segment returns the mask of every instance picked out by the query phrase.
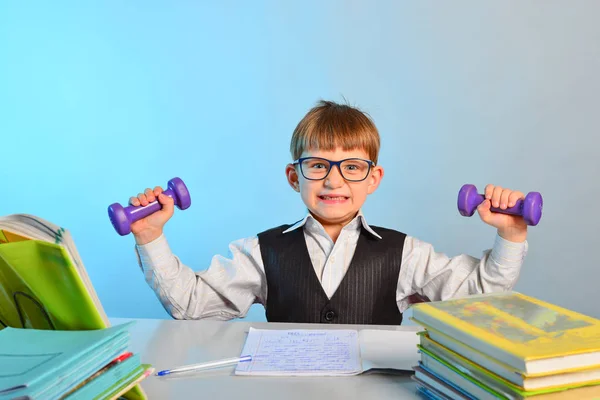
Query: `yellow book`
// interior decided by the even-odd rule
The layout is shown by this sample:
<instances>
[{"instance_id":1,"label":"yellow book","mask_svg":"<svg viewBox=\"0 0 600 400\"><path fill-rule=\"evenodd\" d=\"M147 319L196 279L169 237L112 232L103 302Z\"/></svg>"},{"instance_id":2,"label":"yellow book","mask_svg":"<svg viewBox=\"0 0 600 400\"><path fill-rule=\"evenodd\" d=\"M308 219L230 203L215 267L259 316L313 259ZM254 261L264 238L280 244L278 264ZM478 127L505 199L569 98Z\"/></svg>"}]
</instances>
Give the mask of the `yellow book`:
<instances>
[{"instance_id":1,"label":"yellow book","mask_svg":"<svg viewBox=\"0 0 600 400\"><path fill-rule=\"evenodd\" d=\"M515 292L502 292L472 296L444 301L417 304L412 307L414 321L426 328L435 329L452 338L515 369L525 375L541 375L600 366L600 320L573 311Z\"/></svg>"},{"instance_id":2,"label":"yellow book","mask_svg":"<svg viewBox=\"0 0 600 400\"><path fill-rule=\"evenodd\" d=\"M524 392L532 394L570 389L587 385L600 385L600 369L598 368L567 373L561 373L536 377L526 377L505 366L493 359L473 350L461 353L454 351L431 339L425 332L420 332L420 348L430 352L459 369L464 373L484 383L492 381L488 386L500 384L508 390L519 393ZM597 391L600 393L600 386Z\"/></svg>"},{"instance_id":3,"label":"yellow book","mask_svg":"<svg viewBox=\"0 0 600 400\"><path fill-rule=\"evenodd\" d=\"M426 332L419 332L421 346L453 364L465 367L474 366L488 371L508 381L526 391L566 387L585 384L600 384L600 366L570 371L563 371L541 375L524 375L519 371L456 340L429 327Z\"/></svg>"}]
</instances>

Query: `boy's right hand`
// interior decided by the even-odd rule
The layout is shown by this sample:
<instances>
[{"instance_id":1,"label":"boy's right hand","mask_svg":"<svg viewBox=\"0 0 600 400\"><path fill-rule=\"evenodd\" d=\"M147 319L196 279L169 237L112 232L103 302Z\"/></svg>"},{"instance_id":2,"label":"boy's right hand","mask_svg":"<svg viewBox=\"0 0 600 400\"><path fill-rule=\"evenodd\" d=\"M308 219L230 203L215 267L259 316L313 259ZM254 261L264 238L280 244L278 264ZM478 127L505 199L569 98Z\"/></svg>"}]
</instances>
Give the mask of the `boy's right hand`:
<instances>
[{"instance_id":1,"label":"boy's right hand","mask_svg":"<svg viewBox=\"0 0 600 400\"><path fill-rule=\"evenodd\" d=\"M145 206L157 200L162 206L161 210L153 213L148 216L137 221L131 224L131 231L135 238L137 244L141 245L146 244L156 239L162 235L163 231L163 227L167 221L171 218L174 212L174 200L170 197L162 193L163 189L157 185L154 190L147 188L144 193L140 193L137 197L131 197L129 203L133 206Z\"/></svg>"}]
</instances>

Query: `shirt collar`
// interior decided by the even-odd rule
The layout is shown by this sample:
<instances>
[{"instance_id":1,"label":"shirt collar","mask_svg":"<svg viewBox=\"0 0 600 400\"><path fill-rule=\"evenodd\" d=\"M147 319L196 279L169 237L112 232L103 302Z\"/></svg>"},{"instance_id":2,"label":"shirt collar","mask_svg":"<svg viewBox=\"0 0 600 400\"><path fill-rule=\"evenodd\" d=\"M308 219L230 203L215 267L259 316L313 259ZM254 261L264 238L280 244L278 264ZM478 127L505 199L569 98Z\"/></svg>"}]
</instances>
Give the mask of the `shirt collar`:
<instances>
[{"instance_id":1,"label":"shirt collar","mask_svg":"<svg viewBox=\"0 0 600 400\"><path fill-rule=\"evenodd\" d=\"M349 225L354 223L358 229L358 225L355 221L359 220L363 228L372 235L379 239L383 238L373 230L368 224L360 209L357 215L349 224ZM310 223L320 224L308 211L306 216L302 219L294 224L289 228L283 232L284 234L295 230L306 225L310 218Z\"/></svg>"}]
</instances>

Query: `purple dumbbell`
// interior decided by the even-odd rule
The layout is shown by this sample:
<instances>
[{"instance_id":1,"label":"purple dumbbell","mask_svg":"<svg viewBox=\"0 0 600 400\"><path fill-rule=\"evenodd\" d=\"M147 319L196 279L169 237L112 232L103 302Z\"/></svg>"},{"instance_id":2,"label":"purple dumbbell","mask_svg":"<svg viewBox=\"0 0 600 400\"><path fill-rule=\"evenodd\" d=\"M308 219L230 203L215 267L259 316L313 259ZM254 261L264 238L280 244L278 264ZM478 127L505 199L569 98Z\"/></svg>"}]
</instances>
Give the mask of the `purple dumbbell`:
<instances>
[{"instance_id":1,"label":"purple dumbbell","mask_svg":"<svg viewBox=\"0 0 600 400\"><path fill-rule=\"evenodd\" d=\"M117 232L122 236L129 234L131 231L131 224L136 221L145 217L161 209L162 205L156 200L145 206L131 206L123 207L118 203L114 203L108 207L108 212L111 223ZM188 208L191 204L191 200L189 192L183 181L176 177L168 181L168 189L162 192L166 195L174 199L174 203L179 209L184 210Z\"/></svg>"},{"instance_id":2,"label":"purple dumbbell","mask_svg":"<svg viewBox=\"0 0 600 400\"><path fill-rule=\"evenodd\" d=\"M496 207L491 207L491 211L505 214L518 215L523 217L527 225L534 226L538 224L542 216L543 200L540 192L531 192L526 195L524 200L519 199L514 206L504 210ZM457 204L460 214L464 216L472 216L479 205L485 200L485 196L478 193L476 187L470 184L464 184L459 192Z\"/></svg>"}]
</instances>

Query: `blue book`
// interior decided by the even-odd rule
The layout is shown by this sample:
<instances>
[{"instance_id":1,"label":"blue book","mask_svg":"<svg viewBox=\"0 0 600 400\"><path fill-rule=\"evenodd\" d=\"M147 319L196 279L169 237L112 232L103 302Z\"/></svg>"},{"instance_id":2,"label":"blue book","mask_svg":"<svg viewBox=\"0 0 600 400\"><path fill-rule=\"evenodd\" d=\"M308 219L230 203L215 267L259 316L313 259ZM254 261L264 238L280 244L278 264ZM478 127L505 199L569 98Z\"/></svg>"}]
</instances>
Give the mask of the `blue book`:
<instances>
[{"instance_id":1,"label":"blue book","mask_svg":"<svg viewBox=\"0 0 600 400\"><path fill-rule=\"evenodd\" d=\"M24 393L31 398L57 398L71 391L88 378L99 370L106 366L109 362L125 352L128 344L128 340L122 340L127 338L121 338L116 342L111 344L107 343L101 351L85 359L83 363L72 364L67 371L62 371L58 370L54 372L56 378L49 381L42 381L32 385L26 389Z\"/></svg>"},{"instance_id":2,"label":"blue book","mask_svg":"<svg viewBox=\"0 0 600 400\"><path fill-rule=\"evenodd\" d=\"M81 331L63 331L24 329L7 327L0 331L0 399L6 397L28 397L49 391L62 391L71 389L110 362L127 347L129 340L128 328L133 323L128 323L105 329Z\"/></svg>"}]
</instances>

